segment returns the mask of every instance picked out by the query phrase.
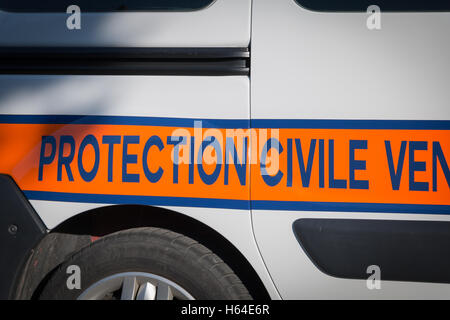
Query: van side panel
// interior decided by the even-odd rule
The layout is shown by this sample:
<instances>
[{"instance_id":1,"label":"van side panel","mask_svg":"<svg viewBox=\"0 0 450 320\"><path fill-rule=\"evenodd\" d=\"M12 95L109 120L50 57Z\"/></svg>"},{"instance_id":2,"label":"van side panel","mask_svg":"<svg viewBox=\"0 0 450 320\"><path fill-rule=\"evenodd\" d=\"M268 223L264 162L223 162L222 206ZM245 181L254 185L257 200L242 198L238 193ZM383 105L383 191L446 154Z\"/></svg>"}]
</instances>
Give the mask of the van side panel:
<instances>
[{"instance_id":1,"label":"van side panel","mask_svg":"<svg viewBox=\"0 0 450 320\"><path fill-rule=\"evenodd\" d=\"M280 166L268 177L262 178L264 173L260 167L252 167L252 217L258 246L283 299L348 298L368 299L413 298L449 298L449 285L400 281L408 278L409 271L392 279L391 269L386 271L387 280L383 280L383 261L376 258L383 256L364 250L382 250L382 242L369 244L362 234L345 225L335 240L322 227L327 221L356 219L371 222L394 220L393 224L404 226L416 221L425 222L419 226L439 224L444 230L450 220L450 173L447 168L450 161L450 92L447 87L450 82L450 42L447 32L450 28L450 12L384 12L381 7L381 30L369 30L367 26L369 15L365 12L310 11L289 0L255 0L253 10L252 41L251 115L252 125L277 130L279 144L271 148L279 157ZM349 279L348 273L323 273L316 263L320 258L306 239L310 233L316 236L315 246L325 243L327 250L338 249L345 239L352 239L350 252L366 252L360 257L373 257L357 268L361 279ZM365 282L372 274L371 264L381 268L381 290L369 290ZM295 222L306 219L325 219L302 234L294 233ZM429 243L423 231L415 233L414 247L421 248ZM350 270L351 261L342 260L327 260L327 267L334 268L344 265ZM407 241L399 241L400 249L408 258ZM442 252L431 247L430 255L437 260ZM409 232L398 227L394 234L400 236ZM422 269L421 276L428 272Z\"/></svg>"}]
</instances>

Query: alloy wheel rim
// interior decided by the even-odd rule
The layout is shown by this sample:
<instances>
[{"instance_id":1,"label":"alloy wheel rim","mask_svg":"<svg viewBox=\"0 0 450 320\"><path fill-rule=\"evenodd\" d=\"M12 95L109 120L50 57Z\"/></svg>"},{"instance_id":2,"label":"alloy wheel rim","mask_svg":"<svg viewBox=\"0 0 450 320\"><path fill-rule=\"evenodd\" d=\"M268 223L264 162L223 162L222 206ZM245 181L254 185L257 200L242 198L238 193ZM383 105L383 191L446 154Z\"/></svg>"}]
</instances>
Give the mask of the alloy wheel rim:
<instances>
[{"instance_id":1,"label":"alloy wheel rim","mask_svg":"<svg viewBox=\"0 0 450 320\"><path fill-rule=\"evenodd\" d=\"M128 272L111 275L98 281L81 293L77 300L110 300L114 299L127 300L194 300L194 297L186 290L179 285L172 281L163 277L154 274L141 272Z\"/></svg>"}]
</instances>

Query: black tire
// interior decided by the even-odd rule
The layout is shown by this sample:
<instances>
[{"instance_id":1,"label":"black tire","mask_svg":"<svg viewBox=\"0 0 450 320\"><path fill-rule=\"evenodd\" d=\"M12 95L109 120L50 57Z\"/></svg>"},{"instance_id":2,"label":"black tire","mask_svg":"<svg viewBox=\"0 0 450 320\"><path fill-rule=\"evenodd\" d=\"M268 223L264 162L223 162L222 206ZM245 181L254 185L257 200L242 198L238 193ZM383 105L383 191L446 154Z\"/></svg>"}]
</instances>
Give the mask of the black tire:
<instances>
[{"instance_id":1,"label":"black tire","mask_svg":"<svg viewBox=\"0 0 450 320\"><path fill-rule=\"evenodd\" d=\"M229 300L252 299L248 291L231 269L216 255L204 246L185 236L165 229L155 228L138 228L115 233L98 240L75 254L52 274L41 295L40 299L59 299L68 300L77 299L82 292L98 281L112 275L127 272L144 272L158 275L174 282L191 294L195 299L204 300L217 300L222 299ZM66 272L69 265L76 265L80 267L81 275L81 289L75 289L69 290L66 283L69 276Z\"/></svg>"}]
</instances>

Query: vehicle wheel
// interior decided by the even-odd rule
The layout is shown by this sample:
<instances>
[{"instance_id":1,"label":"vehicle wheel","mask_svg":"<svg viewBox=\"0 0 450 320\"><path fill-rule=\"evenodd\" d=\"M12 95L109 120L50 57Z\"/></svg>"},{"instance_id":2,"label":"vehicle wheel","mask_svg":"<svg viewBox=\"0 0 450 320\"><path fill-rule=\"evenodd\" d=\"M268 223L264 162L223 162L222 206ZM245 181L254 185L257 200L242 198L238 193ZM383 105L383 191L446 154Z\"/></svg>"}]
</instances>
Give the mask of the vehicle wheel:
<instances>
[{"instance_id":1,"label":"vehicle wheel","mask_svg":"<svg viewBox=\"0 0 450 320\"><path fill-rule=\"evenodd\" d=\"M130 300L205 299L211 300L220 299L251 299L250 295L240 280L226 264L217 256L201 244L185 236L165 229L155 228L138 228L115 233L98 240L74 255L57 269L51 276L40 297L42 299L89 299L100 300L121 299ZM79 289L67 284L75 277L70 266L79 266Z\"/></svg>"}]
</instances>

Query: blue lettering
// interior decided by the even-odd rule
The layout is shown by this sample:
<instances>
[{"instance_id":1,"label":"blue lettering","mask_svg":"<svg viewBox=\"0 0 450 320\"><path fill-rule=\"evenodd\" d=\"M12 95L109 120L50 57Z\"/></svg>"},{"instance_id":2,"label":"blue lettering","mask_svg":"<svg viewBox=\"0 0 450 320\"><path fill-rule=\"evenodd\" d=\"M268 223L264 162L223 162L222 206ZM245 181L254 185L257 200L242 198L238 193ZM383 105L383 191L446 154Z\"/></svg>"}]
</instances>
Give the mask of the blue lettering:
<instances>
[{"instance_id":1,"label":"blue lettering","mask_svg":"<svg viewBox=\"0 0 450 320\"><path fill-rule=\"evenodd\" d=\"M242 164L240 163L238 158L237 151L233 138L229 137L226 140L226 149L224 175L224 184L228 186L229 180L229 167L230 153L233 157L233 162L241 185L244 186L246 183L246 178L247 158L248 138L246 137L243 139L244 145L242 153Z\"/></svg>"},{"instance_id":2,"label":"blue lettering","mask_svg":"<svg viewBox=\"0 0 450 320\"><path fill-rule=\"evenodd\" d=\"M265 144L262 151L260 169L261 175L265 183L269 186L273 187L277 185L281 180L284 174L283 173L279 168L278 172L273 176L270 176L267 171L266 166L267 159L267 155L270 149L276 149L280 155L283 151L283 147L282 146L277 139L273 138L270 138Z\"/></svg>"},{"instance_id":3,"label":"blue lettering","mask_svg":"<svg viewBox=\"0 0 450 320\"><path fill-rule=\"evenodd\" d=\"M120 144L121 140L121 136L103 136L102 141L103 144L107 144L109 145L108 152L108 182L112 182L113 180L113 165L114 145L116 144Z\"/></svg>"},{"instance_id":4,"label":"blue lettering","mask_svg":"<svg viewBox=\"0 0 450 320\"><path fill-rule=\"evenodd\" d=\"M212 136L208 136L202 143L201 147L198 153L197 163L199 174L203 182L208 185L211 185L216 182L220 173L222 164L221 165L222 159L222 152L221 147L219 143L216 138ZM203 168L203 155L205 150L209 145L213 146L215 150L217 158L216 167L213 173L208 175Z\"/></svg>"},{"instance_id":5,"label":"blue lettering","mask_svg":"<svg viewBox=\"0 0 450 320\"><path fill-rule=\"evenodd\" d=\"M68 135L64 135L60 137L60 142L58 158L57 178L58 182L62 180L62 167L64 166L66 170L66 171L69 181L74 181L72 172L70 166L70 164L73 160L75 153L75 141L73 137ZM69 155L65 156L64 155L64 146L65 144L69 144L70 148Z\"/></svg>"},{"instance_id":6,"label":"blue lettering","mask_svg":"<svg viewBox=\"0 0 450 320\"><path fill-rule=\"evenodd\" d=\"M330 138L329 143L329 187L332 188L346 189L347 187L347 181L342 179L335 179L334 176L334 140Z\"/></svg>"},{"instance_id":7,"label":"blue lettering","mask_svg":"<svg viewBox=\"0 0 450 320\"><path fill-rule=\"evenodd\" d=\"M38 180L42 182L43 176L43 169L44 165L47 165L52 163L55 157L56 153L56 139L52 136L42 136L40 155L39 165L38 176ZM48 143L51 147L50 155L49 156L45 156L46 146Z\"/></svg>"},{"instance_id":8,"label":"blue lettering","mask_svg":"<svg viewBox=\"0 0 450 320\"><path fill-rule=\"evenodd\" d=\"M181 136L168 136L167 139L167 143L168 145L172 145L174 146L173 155L173 183L177 184L178 183L178 179L179 155L179 145L186 145L186 141L187 137Z\"/></svg>"},{"instance_id":9,"label":"blue lettering","mask_svg":"<svg viewBox=\"0 0 450 320\"><path fill-rule=\"evenodd\" d=\"M292 187L293 173L292 174L293 168L293 156L292 139L287 139L287 187Z\"/></svg>"},{"instance_id":10,"label":"blue lettering","mask_svg":"<svg viewBox=\"0 0 450 320\"><path fill-rule=\"evenodd\" d=\"M369 189L369 181L365 180L355 180L355 170L366 170L366 160L355 160L355 149L367 149L368 145L368 140L350 140L349 155L350 158L349 163L349 185L350 189Z\"/></svg>"},{"instance_id":11,"label":"blue lettering","mask_svg":"<svg viewBox=\"0 0 450 320\"><path fill-rule=\"evenodd\" d=\"M309 187L311 175L314 156L316 144L316 139L312 139L310 145L308 157L308 162L305 170L305 167L302 148L301 145L301 140L299 139L295 139L295 141L297 152L297 158L300 169L301 176L303 188L304 187L308 188Z\"/></svg>"},{"instance_id":12,"label":"blue lettering","mask_svg":"<svg viewBox=\"0 0 450 320\"><path fill-rule=\"evenodd\" d=\"M325 140L321 139L319 141L319 188L324 188L325 184L325 173L324 175L325 168L324 170L325 164L324 165L325 162L324 158L325 156L324 145L324 141Z\"/></svg>"},{"instance_id":13,"label":"blue lettering","mask_svg":"<svg viewBox=\"0 0 450 320\"><path fill-rule=\"evenodd\" d=\"M195 138L193 137L191 137L190 144L190 151L189 170L189 184L193 184L194 182L194 168L195 150Z\"/></svg>"},{"instance_id":14,"label":"blue lettering","mask_svg":"<svg viewBox=\"0 0 450 320\"><path fill-rule=\"evenodd\" d=\"M391 142L389 141L385 141L385 146L387 157L388 164L390 175L392 187L393 190L399 190L400 186L403 167L405 156L407 144L407 142L402 140L399 156L397 163L397 170L395 170L391 146Z\"/></svg>"},{"instance_id":15,"label":"blue lettering","mask_svg":"<svg viewBox=\"0 0 450 320\"><path fill-rule=\"evenodd\" d=\"M130 164L136 164L138 158L136 154L128 154L128 145L131 144L139 144L140 137L138 136L124 136L123 139L123 147L122 170L122 181L125 182L133 182L137 183L140 179L139 174L132 174L128 173L127 169L127 165Z\"/></svg>"},{"instance_id":16,"label":"blue lettering","mask_svg":"<svg viewBox=\"0 0 450 320\"><path fill-rule=\"evenodd\" d=\"M95 136L91 135L87 135L82 141L80 145L78 156L78 168L81 176L84 181L88 182L92 181L95 177L97 173L99 165L99 160L100 154L99 149L99 145ZM94 149L95 156L94 161L94 165L92 169L88 172L84 169L83 164L82 157L83 159L83 153L87 145L91 145Z\"/></svg>"},{"instance_id":17,"label":"blue lettering","mask_svg":"<svg viewBox=\"0 0 450 320\"><path fill-rule=\"evenodd\" d=\"M163 174L163 170L160 166L156 172L151 172L149 168L148 167L148 155L149 151L152 146L156 146L161 152L164 148L164 145L160 137L155 135L148 139L144 147L142 160L144 173L146 177L150 182L154 183L158 182L161 178Z\"/></svg>"},{"instance_id":18,"label":"blue lettering","mask_svg":"<svg viewBox=\"0 0 450 320\"><path fill-rule=\"evenodd\" d=\"M415 181L415 172L419 171L426 171L426 162L415 161L415 150L427 150L428 143L425 141L410 141L409 144L409 191L428 191L429 187L428 182L419 182Z\"/></svg>"},{"instance_id":19,"label":"blue lettering","mask_svg":"<svg viewBox=\"0 0 450 320\"><path fill-rule=\"evenodd\" d=\"M450 171L443 152L439 142L433 142L433 191L437 191L437 161L439 160L442 170L445 176L445 178L450 189Z\"/></svg>"}]
</instances>

